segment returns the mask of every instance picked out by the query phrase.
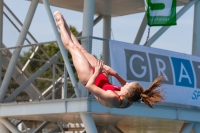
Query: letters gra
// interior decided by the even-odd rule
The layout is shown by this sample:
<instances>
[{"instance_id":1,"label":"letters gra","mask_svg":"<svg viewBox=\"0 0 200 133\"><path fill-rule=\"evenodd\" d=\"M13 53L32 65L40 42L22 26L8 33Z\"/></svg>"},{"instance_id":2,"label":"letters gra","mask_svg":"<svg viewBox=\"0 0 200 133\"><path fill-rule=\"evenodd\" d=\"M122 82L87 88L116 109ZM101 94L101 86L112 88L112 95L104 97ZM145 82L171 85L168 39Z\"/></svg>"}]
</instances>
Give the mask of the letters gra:
<instances>
[{"instance_id":1,"label":"letters gra","mask_svg":"<svg viewBox=\"0 0 200 133\"><path fill-rule=\"evenodd\" d=\"M200 79L199 81L200 74L200 62L192 61L175 57L171 57L163 55L155 54L132 50L127 49L123 49L125 50L126 58L126 66L127 71L126 75L128 80L146 81L150 81L150 75L152 75L152 79L154 79L158 76L161 75L165 77L166 79L165 84L169 84L174 85L188 87L195 88L193 87L200 88Z\"/></svg>"}]
</instances>

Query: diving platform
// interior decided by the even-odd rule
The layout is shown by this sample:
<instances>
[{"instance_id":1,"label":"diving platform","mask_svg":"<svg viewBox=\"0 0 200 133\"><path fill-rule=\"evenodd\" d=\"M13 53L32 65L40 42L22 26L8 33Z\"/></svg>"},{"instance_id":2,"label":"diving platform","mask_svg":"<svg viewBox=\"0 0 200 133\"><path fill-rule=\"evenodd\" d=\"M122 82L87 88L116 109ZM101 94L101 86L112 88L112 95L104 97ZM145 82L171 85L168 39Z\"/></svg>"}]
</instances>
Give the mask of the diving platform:
<instances>
[{"instance_id":1,"label":"diving platform","mask_svg":"<svg viewBox=\"0 0 200 133\"><path fill-rule=\"evenodd\" d=\"M135 133L142 131L142 130L147 131L151 131L151 133L159 133L163 132L178 133L181 129L185 121L191 121L200 122L200 108L193 107L189 106L178 105L178 104L163 103L156 104L154 109L148 108L142 103L138 102L134 104L130 107L126 109L108 108L101 105L99 103L96 99L92 98L74 98L72 99L57 100L37 101L32 102L8 103L0 104L0 117L24 120L48 121L51 122L74 123L83 123L81 118L80 113L87 113L91 114L97 127L102 127L112 125L110 126L115 126L125 133L132 131Z\"/></svg>"}]
</instances>

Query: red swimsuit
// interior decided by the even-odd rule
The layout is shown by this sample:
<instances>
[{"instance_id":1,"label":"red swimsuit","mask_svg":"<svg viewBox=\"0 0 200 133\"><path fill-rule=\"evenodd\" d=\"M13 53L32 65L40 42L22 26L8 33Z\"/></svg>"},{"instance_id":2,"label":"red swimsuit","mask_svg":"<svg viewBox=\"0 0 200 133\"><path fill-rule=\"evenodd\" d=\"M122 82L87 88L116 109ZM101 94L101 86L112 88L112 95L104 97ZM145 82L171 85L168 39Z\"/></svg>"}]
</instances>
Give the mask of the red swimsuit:
<instances>
[{"instance_id":1,"label":"red swimsuit","mask_svg":"<svg viewBox=\"0 0 200 133\"><path fill-rule=\"evenodd\" d=\"M120 91L121 89L121 87L113 85L109 82L108 78L103 74L99 74L95 81L95 85L101 88L106 91L109 90L113 91L117 96L120 102L120 106L122 103L122 101L120 97L115 91ZM125 108L129 106L129 102L123 107L118 107L121 108ZM99 100L99 99L97 100L101 103Z\"/></svg>"}]
</instances>

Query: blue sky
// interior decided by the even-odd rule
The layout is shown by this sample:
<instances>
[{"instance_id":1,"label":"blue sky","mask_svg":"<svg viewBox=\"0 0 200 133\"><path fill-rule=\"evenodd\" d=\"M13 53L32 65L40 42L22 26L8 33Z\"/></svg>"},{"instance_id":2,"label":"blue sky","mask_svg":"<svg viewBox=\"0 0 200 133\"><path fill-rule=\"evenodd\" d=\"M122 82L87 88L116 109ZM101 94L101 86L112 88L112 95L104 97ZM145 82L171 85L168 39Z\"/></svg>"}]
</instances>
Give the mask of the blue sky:
<instances>
[{"instance_id":1,"label":"blue sky","mask_svg":"<svg viewBox=\"0 0 200 133\"><path fill-rule=\"evenodd\" d=\"M177 25L169 28L152 46L153 47L174 51L180 52L182 53L191 54L192 43L193 29L193 12L194 8L192 7L177 21ZM143 18L144 13L137 14L129 15L117 17L112 18L112 39L124 42L133 43L137 33L138 29ZM34 17L29 31L30 31L39 42L43 42L55 40L54 34L49 21L44 5L39 4ZM7 5L16 15L23 23L30 5L30 1L22 0L3 0ZM51 7L52 12L58 10L62 12L69 25L72 25L76 27L78 31L82 31L82 22L83 14L80 12L72 11L60 8L55 7ZM101 20L93 29L93 36L102 37L102 29L103 25ZM161 27L151 27L150 38L157 30ZM147 28L145 34L142 39L141 44L145 43L147 35ZM177 11L181 9L183 7L177 7Z\"/></svg>"}]
</instances>

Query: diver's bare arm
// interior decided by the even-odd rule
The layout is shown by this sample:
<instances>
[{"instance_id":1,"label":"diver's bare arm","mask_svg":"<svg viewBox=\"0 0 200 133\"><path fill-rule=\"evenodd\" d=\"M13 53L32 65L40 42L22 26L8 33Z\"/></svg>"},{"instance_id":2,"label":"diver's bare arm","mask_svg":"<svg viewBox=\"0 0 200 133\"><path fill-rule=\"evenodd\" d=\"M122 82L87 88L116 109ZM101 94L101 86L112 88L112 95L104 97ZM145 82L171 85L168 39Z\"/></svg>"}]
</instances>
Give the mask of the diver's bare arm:
<instances>
[{"instance_id":1,"label":"diver's bare arm","mask_svg":"<svg viewBox=\"0 0 200 133\"><path fill-rule=\"evenodd\" d=\"M123 86L128 82L126 80L117 73L114 77L118 80L121 85Z\"/></svg>"},{"instance_id":2,"label":"diver's bare arm","mask_svg":"<svg viewBox=\"0 0 200 133\"><path fill-rule=\"evenodd\" d=\"M105 73L106 73L111 76L114 76L119 82L123 87L127 82L124 78L123 78L114 70L110 67L106 65L103 66L103 67L105 71Z\"/></svg>"}]
</instances>

